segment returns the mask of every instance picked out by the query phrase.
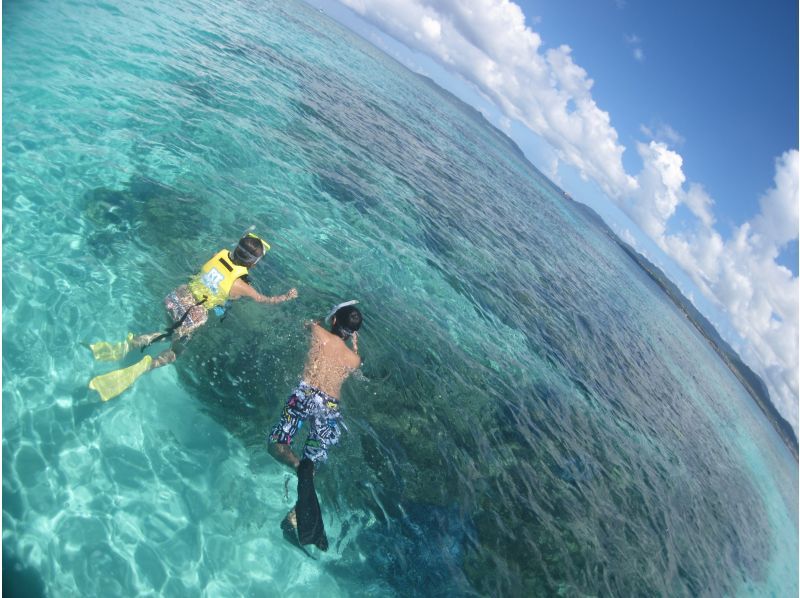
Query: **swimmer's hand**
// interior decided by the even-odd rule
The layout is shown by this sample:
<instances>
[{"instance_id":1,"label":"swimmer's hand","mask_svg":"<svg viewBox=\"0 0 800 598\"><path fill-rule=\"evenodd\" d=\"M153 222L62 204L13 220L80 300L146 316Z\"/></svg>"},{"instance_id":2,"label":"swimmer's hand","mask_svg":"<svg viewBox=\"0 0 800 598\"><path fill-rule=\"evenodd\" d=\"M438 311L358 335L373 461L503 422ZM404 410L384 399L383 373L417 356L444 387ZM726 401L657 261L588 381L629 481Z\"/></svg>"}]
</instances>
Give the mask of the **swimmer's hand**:
<instances>
[{"instance_id":1,"label":"swimmer's hand","mask_svg":"<svg viewBox=\"0 0 800 598\"><path fill-rule=\"evenodd\" d=\"M351 337L352 339L353 347L352 349L355 354L358 355L358 334L357 332L353 332Z\"/></svg>"},{"instance_id":2,"label":"swimmer's hand","mask_svg":"<svg viewBox=\"0 0 800 598\"><path fill-rule=\"evenodd\" d=\"M298 296L298 292L294 287L286 293L282 295L274 296L266 296L260 295L255 299L259 302L273 304L280 303L294 299Z\"/></svg>"}]
</instances>

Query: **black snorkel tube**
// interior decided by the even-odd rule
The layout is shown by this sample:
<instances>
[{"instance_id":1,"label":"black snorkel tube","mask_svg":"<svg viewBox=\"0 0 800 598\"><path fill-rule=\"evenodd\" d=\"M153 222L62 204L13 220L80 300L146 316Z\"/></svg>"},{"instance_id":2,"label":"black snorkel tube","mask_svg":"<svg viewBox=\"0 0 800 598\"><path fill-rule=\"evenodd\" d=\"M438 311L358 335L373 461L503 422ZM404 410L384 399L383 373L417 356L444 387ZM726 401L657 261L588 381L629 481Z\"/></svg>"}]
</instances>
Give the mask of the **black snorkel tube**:
<instances>
[{"instance_id":1,"label":"black snorkel tube","mask_svg":"<svg viewBox=\"0 0 800 598\"><path fill-rule=\"evenodd\" d=\"M332 327L332 332L337 335L341 337L345 341L352 337L353 331L345 327L337 325Z\"/></svg>"}]
</instances>

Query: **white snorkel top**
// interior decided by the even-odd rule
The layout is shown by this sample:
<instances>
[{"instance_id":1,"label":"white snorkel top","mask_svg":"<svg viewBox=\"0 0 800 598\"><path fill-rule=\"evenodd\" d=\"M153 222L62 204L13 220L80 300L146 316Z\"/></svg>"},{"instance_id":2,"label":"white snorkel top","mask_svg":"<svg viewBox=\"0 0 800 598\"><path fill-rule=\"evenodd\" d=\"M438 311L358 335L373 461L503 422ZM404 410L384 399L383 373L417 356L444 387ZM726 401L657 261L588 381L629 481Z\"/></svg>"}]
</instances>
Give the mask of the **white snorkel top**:
<instances>
[{"instance_id":1,"label":"white snorkel top","mask_svg":"<svg viewBox=\"0 0 800 598\"><path fill-rule=\"evenodd\" d=\"M331 319L339 309L348 306L357 304L360 302L357 300L349 300L334 306L324 320L326 324L329 324Z\"/></svg>"}]
</instances>

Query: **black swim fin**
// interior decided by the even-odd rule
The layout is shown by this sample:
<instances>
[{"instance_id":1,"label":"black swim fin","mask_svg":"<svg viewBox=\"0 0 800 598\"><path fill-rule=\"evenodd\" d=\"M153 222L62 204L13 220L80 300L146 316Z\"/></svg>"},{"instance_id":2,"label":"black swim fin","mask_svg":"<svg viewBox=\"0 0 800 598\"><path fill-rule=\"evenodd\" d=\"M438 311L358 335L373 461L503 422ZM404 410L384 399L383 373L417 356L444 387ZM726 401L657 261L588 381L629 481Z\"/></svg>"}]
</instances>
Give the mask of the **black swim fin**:
<instances>
[{"instance_id":1,"label":"black swim fin","mask_svg":"<svg viewBox=\"0 0 800 598\"><path fill-rule=\"evenodd\" d=\"M304 554L312 559L317 560L314 556L309 553L299 542L297 529L290 523L288 515L281 523L281 528L285 540L302 551Z\"/></svg>"},{"instance_id":2,"label":"black swim fin","mask_svg":"<svg viewBox=\"0 0 800 598\"><path fill-rule=\"evenodd\" d=\"M328 542L325 532L320 508L314 486L314 462L308 459L303 459L297 468L298 482L297 491L298 497L295 509L297 520L297 531L299 540L302 545L312 544L324 552L328 549Z\"/></svg>"}]
</instances>

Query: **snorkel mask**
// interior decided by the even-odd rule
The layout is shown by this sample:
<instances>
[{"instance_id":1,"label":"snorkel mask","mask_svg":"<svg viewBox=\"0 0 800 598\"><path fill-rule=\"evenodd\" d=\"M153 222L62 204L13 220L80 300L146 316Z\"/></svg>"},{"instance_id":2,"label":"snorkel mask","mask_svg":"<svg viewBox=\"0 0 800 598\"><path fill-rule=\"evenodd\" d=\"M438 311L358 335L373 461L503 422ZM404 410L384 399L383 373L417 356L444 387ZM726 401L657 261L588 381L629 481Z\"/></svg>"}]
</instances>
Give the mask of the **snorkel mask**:
<instances>
[{"instance_id":1,"label":"snorkel mask","mask_svg":"<svg viewBox=\"0 0 800 598\"><path fill-rule=\"evenodd\" d=\"M350 300L334 306L325 318L325 323L330 325L330 322L333 317L341 308L353 305L358 304L358 300ZM354 331L346 327L341 325L338 323L333 327L332 331L340 336L345 341L353 335Z\"/></svg>"},{"instance_id":2,"label":"snorkel mask","mask_svg":"<svg viewBox=\"0 0 800 598\"><path fill-rule=\"evenodd\" d=\"M260 260L270 249L270 245L265 241L256 235L248 232L242 239L249 238L257 239L262 245L262 255L257 256L250 252L247 248L242 245L241 240L233 252L233 257L238 261L250 268L256 265Z\"/></svg>"}]
</instances>

